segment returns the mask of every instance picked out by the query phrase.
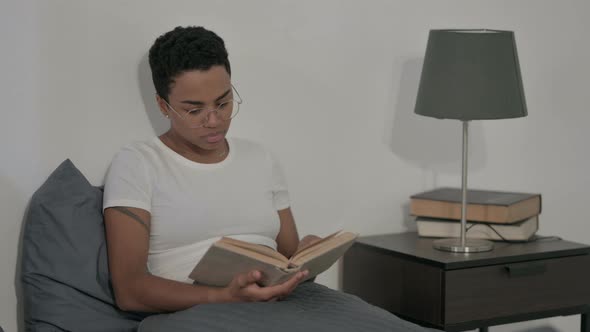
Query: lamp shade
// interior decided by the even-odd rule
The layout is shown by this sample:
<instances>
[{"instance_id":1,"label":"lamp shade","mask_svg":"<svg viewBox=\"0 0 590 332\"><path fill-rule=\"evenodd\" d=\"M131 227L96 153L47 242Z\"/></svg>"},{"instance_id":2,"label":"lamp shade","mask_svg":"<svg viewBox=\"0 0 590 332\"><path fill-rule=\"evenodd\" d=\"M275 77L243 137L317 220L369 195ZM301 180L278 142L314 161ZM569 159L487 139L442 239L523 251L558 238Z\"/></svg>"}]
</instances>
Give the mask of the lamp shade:
<instances>
[{"instance_id":1,"label":"lamp shade","mask_svg":"<svg viewBox=\"0 0 590 332\"><path fill-rule=\"evenodd\" d=\"M430 30L415 107L415 114L443 119L476 120L524 117L528 115L514 36L513 31L485 30Z\"/></svg>"}]
</instances>

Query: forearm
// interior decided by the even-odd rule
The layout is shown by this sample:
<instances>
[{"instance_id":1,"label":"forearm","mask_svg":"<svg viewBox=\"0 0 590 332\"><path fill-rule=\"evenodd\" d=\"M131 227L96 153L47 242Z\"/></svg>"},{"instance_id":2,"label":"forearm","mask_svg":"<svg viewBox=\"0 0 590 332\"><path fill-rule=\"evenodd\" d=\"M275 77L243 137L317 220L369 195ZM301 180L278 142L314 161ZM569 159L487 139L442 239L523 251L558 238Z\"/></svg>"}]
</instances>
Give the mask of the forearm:
<instances>
[{"instance_id":1,"label":"forearm","mask_svg":"<svg viewBox=\"0 0 590 332\"><path fill-rule=\"evenodd\" d=\"M129 311L158 312L167 312L185 309L198 304L231 301L226 288L219 288L200 286L174 281L151 275L146 272L147 259L149 247L150 215L148 211L130 207L113 207L105 210L105 220L109 259L109 267L117 304L121 309Z\"/></svg>"},{"instance_id":2,"label":"forearm","mask_svg":"<svg viewBox=\"0 0 590 332\"><path fill-rule=\"evenodd\" d=\"M127 288L116 293L117 303L121 309L131 311L154 312L168 312L182 310L200 304L209 303L230 302L231 298L227 294L226 289L222 288L190 284L166 279L147 274L137 277Z\"/></svg>"},{"instance_id":3,"label":"forearm","mask_svg":"<svg viewBox=\"0 0 590 332\"><path fill-rule=\"evenodd\" d=\"M298 237L294 237L293 236L289 237L278 237L277 240L277 251L287 258L290 258L295 252L296 251L299 244L299 240Z\"/></svg>"},{"instance_id":4,"label":"forearm","mask_svg":"<svg viewBox=\"0 0 590 332\"><path fill-rule=\"evenodd\" d=\"M290 208L278 211L279 216L281 225L280 227L280 231L276 239L277 245L277 250L286 257L291 257L296 250L299 245L299 238L293 215L292 214Z\"/></svg>"}]
</instances>

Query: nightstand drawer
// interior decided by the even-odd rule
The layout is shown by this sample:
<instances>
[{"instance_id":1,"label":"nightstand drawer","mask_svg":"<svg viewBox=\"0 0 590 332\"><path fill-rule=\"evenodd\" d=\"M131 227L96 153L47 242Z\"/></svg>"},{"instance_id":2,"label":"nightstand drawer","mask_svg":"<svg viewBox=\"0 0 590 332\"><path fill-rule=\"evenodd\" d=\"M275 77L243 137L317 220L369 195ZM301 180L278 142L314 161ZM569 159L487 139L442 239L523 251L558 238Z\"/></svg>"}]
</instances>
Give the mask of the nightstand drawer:
<instances>
[{"instance_id":1,"label":"nightstand drawer","mask_svg":"<svg viewBox=\"0 0 590 332\"><path fill-rule=\"evenodd\" d=\"M590 303L590 254L549 259L462 269L446 271L445 276L444 301L444 324L454 324L469 321L490 319L494 317L516 315L529 312L552 310L558 308L578 306Z\"/></svg>"}]
</instances>

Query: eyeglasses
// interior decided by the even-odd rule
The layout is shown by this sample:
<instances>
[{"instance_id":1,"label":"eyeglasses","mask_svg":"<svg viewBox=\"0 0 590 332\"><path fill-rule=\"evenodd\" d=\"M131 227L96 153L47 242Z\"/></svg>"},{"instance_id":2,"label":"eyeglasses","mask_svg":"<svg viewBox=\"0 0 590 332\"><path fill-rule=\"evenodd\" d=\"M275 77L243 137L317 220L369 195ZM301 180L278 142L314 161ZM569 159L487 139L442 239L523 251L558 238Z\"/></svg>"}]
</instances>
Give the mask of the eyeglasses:
<instances>
[{"instance_id":1,"label":"eyeglasses","mask_svg":"<svg viewBox=\"0 0 590 332\"><path fill-rule=\"evenodd\" d=\"M238 92L232 84L232 89L234 93L234 99L222 102L214 109L196 108L189 110L182 110L181 114L173 108L165 99L163 99L167 106L171 110L179 117L186 122L188 127L195 129L203 127L209 122L211 113L215 112L217 117L222 121L227 121L233 118L238 114L240 105L242 100Z\"/></svg>"}]
</instances>

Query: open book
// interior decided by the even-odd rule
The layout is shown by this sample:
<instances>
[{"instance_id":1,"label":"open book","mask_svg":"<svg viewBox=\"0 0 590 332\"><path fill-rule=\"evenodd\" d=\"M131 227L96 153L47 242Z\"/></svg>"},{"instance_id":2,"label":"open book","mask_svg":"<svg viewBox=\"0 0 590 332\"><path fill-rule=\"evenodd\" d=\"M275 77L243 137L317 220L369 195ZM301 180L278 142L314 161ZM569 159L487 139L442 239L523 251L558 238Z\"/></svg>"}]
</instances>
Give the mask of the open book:
<instances>
[{"instance_id":1,"label":"open book","mask_svg":"<svg viewBox=\"0 0 590 332\"><path fill-rule=\"evenodd\" d=\"M312 278L326 270L338 260L354 242L358 234L347 232L337 232L305 247L301 248L289 259L273 249L269 247L224 237L212 245L190 274L189 278L198 283L214 286L225 286L229 284L235 275L258 269L263 275L260 285L267 286L282 283L299 271L309 270L306 280Z\"/></svg>"}]
</instances>

